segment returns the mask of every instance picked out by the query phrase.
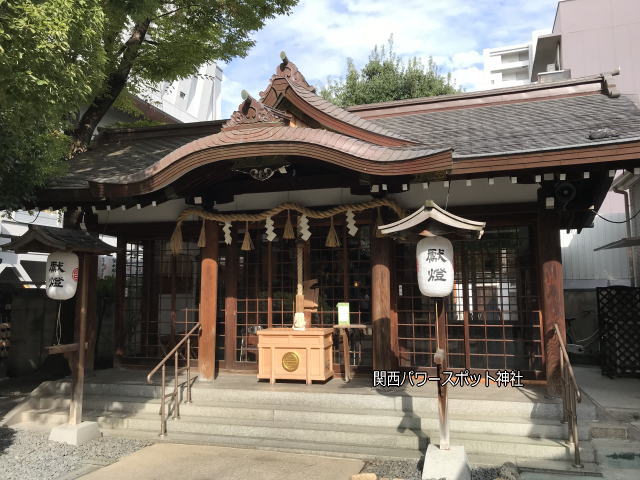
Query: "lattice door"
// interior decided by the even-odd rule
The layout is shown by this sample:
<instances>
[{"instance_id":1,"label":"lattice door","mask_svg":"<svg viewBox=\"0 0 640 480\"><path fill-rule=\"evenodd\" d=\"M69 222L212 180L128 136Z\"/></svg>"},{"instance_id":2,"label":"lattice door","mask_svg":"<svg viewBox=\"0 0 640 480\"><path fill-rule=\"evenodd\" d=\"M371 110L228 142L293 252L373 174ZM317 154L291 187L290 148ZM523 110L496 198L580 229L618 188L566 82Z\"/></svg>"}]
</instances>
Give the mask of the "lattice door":
<instances>
[{"instance_id":1,"label":"lattice door","mask_svg":"<svg viewBox=\"0 0 640 480\"><path fill-rule=\"evenodd\" d=\"M640 376L640 287L611 286L596 289L597 294L599 327L602 335L601 342L602 366L602 374L610 376L621 376L625 375Z\"/></svg>"}]
</instances>

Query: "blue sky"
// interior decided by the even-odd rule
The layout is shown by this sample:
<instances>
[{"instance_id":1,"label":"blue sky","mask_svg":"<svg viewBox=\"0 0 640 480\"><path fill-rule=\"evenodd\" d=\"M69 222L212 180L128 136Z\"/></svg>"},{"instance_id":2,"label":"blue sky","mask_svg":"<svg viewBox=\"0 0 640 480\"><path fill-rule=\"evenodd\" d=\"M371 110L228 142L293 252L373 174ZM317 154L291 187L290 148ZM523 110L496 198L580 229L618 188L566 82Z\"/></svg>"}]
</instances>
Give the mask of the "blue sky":
<instances>
[{"instance_id":1,"label":"blue sky","mask_svg":"<svg viewBox=\"0 0 640 480\"><path fill-rule=\"evenodd\" d=\"M558 0L301 0L289 16L282 16L268 21L265 27L253 35L256 44L245 58L237 58L222 67L224 71L222 86L222 118L228 118L241 101L240 93L243 88L256 97L265 88L279 61L279 54L283 49L291 61L296 64L309 82L317 86L325 84L328 78L338 78L345 75L347 58L352 58L359 67L365 64L373 46L385 43L393 33L395 52L405 58L417 56L425 59L431 55L444 72L451 72L458 86L470 91L484 88L482 69L482 49L530 41L533 31L552 27Z\"/></svg>"}]
</instances>

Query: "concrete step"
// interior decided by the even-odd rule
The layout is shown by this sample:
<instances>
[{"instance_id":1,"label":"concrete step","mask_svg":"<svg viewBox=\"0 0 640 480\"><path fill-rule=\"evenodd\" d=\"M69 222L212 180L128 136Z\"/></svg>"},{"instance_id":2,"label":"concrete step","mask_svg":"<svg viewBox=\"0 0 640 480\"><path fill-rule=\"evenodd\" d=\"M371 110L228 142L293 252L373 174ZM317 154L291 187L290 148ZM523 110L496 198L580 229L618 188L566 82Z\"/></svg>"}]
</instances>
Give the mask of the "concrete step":
<instances>
[{"instance_id":1,"label":"concrete step","mask_svg":"<svg viewBox=\"0 0 640 480\"><path fill-rule=\"evenodd\" d=\"M221 436L193 433L173 432L163 438L159 437L157 432L153 432L146 430L115 430L105 429L102 433L106 436L113 436L140 439L144 439L155 442L160 442L225 446L241 448L253 448L263 450L350 458L395 460L418 459L423 455L420 451L412 449L401 449L372 446L374 445L361 446L300 441L275 440L269 439Z\"/></svg>"},{"instance_id":2,"label":"concrete step","mask_svg":"<svg viewBox=\"0 0 640 480\"><path fill-rule=\"evenodd\" d=\"M318 444L320 451L323 444L367 447L373 444L377 447L404 450L424 451L429 441L438 444L438 435L436 431L375 427L359 425L317 424L302 424L289 421L240 420L231 418L227 419L182 415L180 420L168 420L167 427L169 434L198 434L206 436L257 440L307 442ZM471 433L451 431L451 443L465 446L467 452L551 459L565 459L571 457L571 448L563 441L558 439L540 438L526 438L502 434ZM98 422L103 429L123 429L140 431L159 432L160 422L157 414L139 413L132 416L126 413L111 413L107 414L85 410L84 418ZM22 422L36 422L63 423L67 417L67 412L61 408L49 410L30 410L22 414ZM584 459L593 458L593 452L586 442L582 448ZM239 439L234 443L242 443Z\"/></svg>"},{"instance_id":3,"label":"concrete step","mask_svg":"<svg viewBox=\"0 0 640 480\"><path fill-rule=\"evenodd\" d=\"M367 391L359 389L357 393L339 393L312 391L303 389L287 390L278 390L239 388L219 388L214 385L204 385L196 383L191 393L195 404L214 402L279 405L288 408L292 405L301 404L310 409L320 408L331 409L345 405L354 410L365 410L369 411L392 410L417 413L426 416L437 415L437 402L435 398L412 396L402 392L377 392L374 388ZM557 398L543 401L525 401L473 400L473 410L478 418L491 418L497 412L509 417L561 419L561 404ZM127 397L137 397L147 399L160 398L160 387L155 385L137 384L113 384L87 383L85 387L85 395L90 395L116 398ZM53 394L70 394L70 383L64 380L43 384L42 396ZM451 415L468 413L470 404L468 399L449 398L449 411ZM596 419L595 409L590 402L584 402L578 406L578 417L583 421Z\"/></svg>"},{"instance_id":4,"label":"concrete step","mask_svg":"<svg viewBox=\"0 0 640 480\"><path fill-rule=\"evenodd\" d=\"M223 402L180 404L180 410L183 415L192 416L202 416L212 420L232 418L271 421L276 423L285 422L296 422L302 424L319 424L362 425L392 428L438 430L438 416L388 410L378 410L374 412L355 410L348 408L335 408L329 409L317 408L309 409L306 405L285 407L277 404L273 405ZM497 418L481 419L477 415L461 414L450 415L450 431L475 433L502 434L535 438L553 438L564 439L567 435L567 427L557 419L508 417L503 415ZM84 403L85 408L105 414L109 412L120 412L132 415L139 413L159 413L160 399L144 401L137 397L122 397L114 399L93 396L85 396ZM69 403L68 398L61 396L41 397L37 407L41 409L66 408ZM589 426L585 424L580 427L580 439L589 440Z\"/></svg>"}]
</instances>

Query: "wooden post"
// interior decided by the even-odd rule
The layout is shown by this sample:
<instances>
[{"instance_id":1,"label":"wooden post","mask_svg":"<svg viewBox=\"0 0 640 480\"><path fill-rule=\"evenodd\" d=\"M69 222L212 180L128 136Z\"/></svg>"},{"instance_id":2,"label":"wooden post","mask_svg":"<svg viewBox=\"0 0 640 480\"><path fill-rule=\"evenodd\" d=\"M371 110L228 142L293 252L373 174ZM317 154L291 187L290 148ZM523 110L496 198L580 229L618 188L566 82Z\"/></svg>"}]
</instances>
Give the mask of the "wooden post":
<instances>
[{"instance_id":1,"label":"wooden post","mask_svg":"<svg viewBox=\"0 0 640 480\"><path fill-rule=\"evenodd\" d=\"M226 262L224 271L225 303L225 366L228 370L232 368L236 365L237 315L238 270L239 269L238 252L238 246L235 237L236 230L232 226L232 238L235 238L231 245L228 245L226 251Z\"/></svg>"},{"instance_id":2,"label":"wooden post","mask_svg":"<svg viewBox=\"0 0 640 480\"><path fill-rule=\"evenodd\" d=\"M444 298L435 298L436 320L436 352L434 358L434 362L437 368L437 376L439 377L438 388L438 402L440 443L439 448L442 450L449 450L449 444L448 402L447 385L444 385L444 376L442 372L448 368L448 355L447 340L446 315Z\"/></svg>"},{"instance_id":3,"label":"wooden post","mask_svg":"<svg viewBox=\"0 0 640 480\"><path fill-rule=\"evenodd\" d=\"M547 392L552 395L558 394L560 390L560 352L558 342L554 334L554 324L558 324L561 333L565 338L565 321L563 275L560 240L559 222L558 213L553 212L541 212L538 217L538 233L537 238L539 267L541 304L545 351L543 353L545 357L545 366L547 385Z\"/></svg>"},{"instance_id":4,"label":"wooden post","mask_svg":"<svg viewBox=\"0 0 640 480\"><path fill-rule=\"evenodd\" d=\"M217 223L213 221L205 221L206 246L201 249L201 275L199 317L201 328L198 346L198 360L199 380L213 381L215 372L216 328L218 273L218 242L219 228Z\"/></svg>"},{"instance_id":5,"label":"wooden post","mask_svg":"<svg viewBox=\"0 0 640 480\"><path fill-rule=\"evenodd\" d=\"M296 313L300 312L304 312L303 278L303 258L304 242L298 241L296 244L296 285L295 308Z\"/></svg>"},{"instance_id":6,"label":"wooden post","mask_svg":"<svg viewBox=\"0 0 640 480\"><path fill-rule=\"evenodd\" d=\"M86 255L85 258L88 263L88 272L89 276L88 295L87 326L87 331L86 335L88 344L86 358L86 375L89 376L93 373L95 360L97 336L97 299L98 255Z\"/></svg>"},{"instance_id":7,"label":"wooden post","mask_svg":"<svg viewBox=\"0 0 640 480\"><path fill-rule=\"evenodd\" d=\"M76 320L78 335L79 351L73 356L74 364L74 368L72 368L72 390L69 419L69 424L76 425L82 423L82 413L83 393L86 359L87 321L88 300L89 296L90 262L89 254L80 255L80 265L79 282L77 294L77 298L78 306Z\"/></svg>"},{"instance_id":8,"label":"wooden post","mask_svg":"<svg viewBox=\"0 0 640 480\"><path fill-rule=\"evenodd\" d=\"M273 256L272 242L268 242L267 251L267 322L268 328L272 328L273 324Z\"/></svg>"},{"instance_id":9,"label":"wooden post","mask_svg":"<svg viewBox=\"0 0 640 480\"><path fill-rule=\"evenodd\" d=\"M371 298L372 302L373 366L373 370L388 370L394 367L391 335L391 277L390 273L391 253L391 238L378 238L372 231L372 272L371 276L372 288Z\"/></svg>"},{"instance_id":10,"label":"wooden post","mask_svg":"<svg viewBox=\"0 0 640 480\"><path fill-rule=\"evenodd\" d=\"M170 282L171 287L170 308L171 313L170 316L171 320L170 329L170 347L166 348L168 352L177 342L176 330L177 312L177 255L171 255L170 260Z\"/></svg>"},{"instance_id":11,"label":"wooden post","mask_svg":"<svg viewBox=\"0 0 640 480\"><path fill-rule=\"evenodd\" d=\"M141 342L143 347L144 356L153 358L158 355L158 346L160 343L158 340L158 319L153 314L153 310L152 305L158 301L152 295L152 285L155 281L154 266L154 240L145 240L142 242L143 248L143 268L141 313L142 319L142 338ZM160 352L160 357L164 356L164 352Z\"/></svg>"},{"instance_id":12,"label":"wooden post","mask_svg":"<svg viewBox=\"0 0 640 480\"><path fill-rule=\"evenodd\" d=\"M124 318L126 283L126 241L122 235L117 236L116 278L115 281L115 302L114 335L114 366L118 367L120 363L121 359L124 355L124 340L125 336L124 329Z\"/></svg>"}]
</instances>

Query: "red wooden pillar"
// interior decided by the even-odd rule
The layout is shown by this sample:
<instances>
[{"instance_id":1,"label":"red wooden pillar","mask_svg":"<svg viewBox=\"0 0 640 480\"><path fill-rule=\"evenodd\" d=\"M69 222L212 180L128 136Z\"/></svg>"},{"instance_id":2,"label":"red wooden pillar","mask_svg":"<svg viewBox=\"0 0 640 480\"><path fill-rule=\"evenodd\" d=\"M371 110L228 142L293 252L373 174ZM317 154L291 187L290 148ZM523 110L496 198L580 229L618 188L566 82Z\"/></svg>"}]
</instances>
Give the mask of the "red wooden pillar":
<instances>
[{"instance_id":1,"label":"red wooden pillar","mask_svg":"<svg viewBox=\"0 0 640 480\"><path fill-rule=\"evenodd\" d=\"M394 364L393 357L391 327L392 329L391 294L391 250L392 244L390 238L378 238L372 231L372 272L371 276L372 288L371 300L373 347L373 370L388 370L393 368Z\"/></svg>"},{"instance_id":2,"label":"red wooden pillar","mask_svg":"<svg viewBox=\"0 0 640 480\"><path fill-rule=\"evenodd\" d=\"M205 381L213 381L215 373L216 326L218 279L218 236L219 228L217 223L212 221L205 221L206 246L201 249L201 275L199 317L202 328L200 334L198 346L198 361L199 379Z\"/></svg>"},{"instance_id":3,"label":"red wooden pillar","mask_svg":"<svg viewBox=\"0 0 640 480\"><path fill-rule=\"evenodd\" d=\"M554 334L554 325L557 323L564 338L565 335L565 321L563 275L560 240L559 218L556 212L541 212L538 217L538 251L541 305L545 350L544 354L547 385L547 391L551 394L558 394L560 385L560 353L558 341Z\"/></svg>"}]
</instances>

